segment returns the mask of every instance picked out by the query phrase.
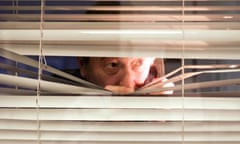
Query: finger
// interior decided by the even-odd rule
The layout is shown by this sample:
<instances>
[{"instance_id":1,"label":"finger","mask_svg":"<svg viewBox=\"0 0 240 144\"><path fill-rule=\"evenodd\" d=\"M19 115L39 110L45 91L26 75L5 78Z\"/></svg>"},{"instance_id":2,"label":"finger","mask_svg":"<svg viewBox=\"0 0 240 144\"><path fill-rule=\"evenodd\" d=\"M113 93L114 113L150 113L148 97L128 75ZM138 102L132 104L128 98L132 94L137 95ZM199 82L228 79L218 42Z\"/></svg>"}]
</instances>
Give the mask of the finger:
<instances>
[{"instance_id":1,"label":"finger","mask_svg":"<svg viewBox=\"0 0 240 144\"><path fill-rule=\"evenodd\" d=\"M108 85L104 87L106 88L105 89L109 90L116 94L126 94L134 92L134 89L133 88L129 88L121 86Z\"/></svg>"}]
</instances>

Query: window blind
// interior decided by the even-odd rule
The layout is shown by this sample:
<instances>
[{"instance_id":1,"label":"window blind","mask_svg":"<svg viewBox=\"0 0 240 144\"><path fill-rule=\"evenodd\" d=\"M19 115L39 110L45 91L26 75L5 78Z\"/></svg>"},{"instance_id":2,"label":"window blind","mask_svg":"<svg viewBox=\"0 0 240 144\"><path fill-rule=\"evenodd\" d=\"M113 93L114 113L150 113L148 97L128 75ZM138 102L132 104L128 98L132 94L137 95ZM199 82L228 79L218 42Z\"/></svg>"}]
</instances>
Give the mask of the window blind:
<instances>
[{"instance_id":1,"label":"window blind","mask_svg":"<svg viewBox=\"0 0 240 144\"><path fill-rule=\"evenodd\" d=\"M0 81L1 85L0 96L0 143L7 144L74 144L78 143L91 144L180 144L238 144L240 140L240 94L239 87L240 31L239 0L111 0L2 0L0 4L0 42L1 68ZM133 95L113 95L108 91L103 90L94 85L81 81L77 78L47 65L44 56L58 56L76 57L80 56L135 57L155 57L174 60L173 68L182 67L178 71L172 72L183 75L172 79L176 85L176 90L173 95L146 95L140 92ZM38 80L38 76L41 70L67 78L67 80L43 73ZM35 70L24 69L19 66L21 63L30 66ZM28 56L41 56L40 64ZM203 89L204 85L208 87L215 87L211 91ZM89 86L88 88L78 87L79 83ZM181 59L181 64L177 63L174 59ZM219 83L218 87L212 83ZM191 91L186 88L190 85ZM194 75L196 78L188 79ZM216 80L211 82L211 77Z\"/></svg>"},{"instance_id":2,"label":"window blind","mask_svg":"<svg viewBox=\"0 0 240 144\"><path fill-rule=\"evenodd\" d=\"M72 55L77 56L81 55L98 56L102 56L102 49L106 49L105 56L159 56L171 58L180 58L183 56L179 52L182 48L184 38L184 57L186 58L238 59L239 48L239 1L194 0L183 1L179 0L165 1L137 1L133 0L129 1L83 1L77 0L68 2L64 1L44 0L44 36L43 40L45 44L44 49L46 55ZM16 51L22 54L32 55L36 55L38 51L37 47L40 34L39 32L40 10L40 1L30 1L24 0L14 1L10 0L1 2L1 45L8 49ZM22 32L26 34L22 38ZM216 54L212 55L213 51Z\"/></svg>"}]
</instances>

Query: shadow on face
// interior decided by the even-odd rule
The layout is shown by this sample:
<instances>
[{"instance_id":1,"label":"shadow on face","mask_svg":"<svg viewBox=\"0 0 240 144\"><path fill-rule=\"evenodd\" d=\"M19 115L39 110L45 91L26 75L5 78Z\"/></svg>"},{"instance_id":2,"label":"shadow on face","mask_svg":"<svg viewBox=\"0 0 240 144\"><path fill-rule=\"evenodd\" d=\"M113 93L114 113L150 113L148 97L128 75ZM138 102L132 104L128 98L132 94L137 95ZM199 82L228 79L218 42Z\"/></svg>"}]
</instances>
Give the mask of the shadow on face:
<instances>
[{"instance_id":1,"label":"shadow on face","mask_svg":"<svg viewBox=\"0 0 240 144\"><path fill-rule=\"evenodd\" d=\"M108 85L119 86L136 89L151 81L155 78L163 75L164 68L164 64L162 59L148 58L127 58L105 57L89 57L87 58L79 58L80 70L81 76L85 79L100 86L105 87Z\"/></svg>"}]
</instances>

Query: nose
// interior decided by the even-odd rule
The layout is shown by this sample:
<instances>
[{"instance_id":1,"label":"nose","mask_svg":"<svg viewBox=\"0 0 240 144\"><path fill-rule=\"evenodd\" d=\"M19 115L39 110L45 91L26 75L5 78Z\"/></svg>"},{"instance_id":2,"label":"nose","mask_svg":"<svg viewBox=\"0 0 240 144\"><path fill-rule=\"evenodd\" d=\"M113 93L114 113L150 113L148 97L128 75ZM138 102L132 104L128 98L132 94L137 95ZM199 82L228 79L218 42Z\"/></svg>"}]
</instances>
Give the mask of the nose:
<instances>
[{"instance_id":1,"label":"nose","mask_svg":"<svg viewBox=\"0 0 240 144\"><path fill-rule=\"evenodd\" d=\"M126 70L123 74L122 78L120 80L120 84L118 85L123 86L129 88L131 88L135 89L137 86L136 80L136 76L134 72L130 70Z\"/></svg>"}]
</instances>

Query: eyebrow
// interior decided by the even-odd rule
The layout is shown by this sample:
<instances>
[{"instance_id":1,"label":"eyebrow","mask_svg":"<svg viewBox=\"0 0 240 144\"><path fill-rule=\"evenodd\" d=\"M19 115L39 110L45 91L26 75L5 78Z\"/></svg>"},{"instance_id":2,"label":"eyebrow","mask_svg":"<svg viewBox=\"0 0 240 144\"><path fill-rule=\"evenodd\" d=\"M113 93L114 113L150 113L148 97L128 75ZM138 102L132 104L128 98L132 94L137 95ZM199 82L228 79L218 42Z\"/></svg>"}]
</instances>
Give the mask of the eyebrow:
<instances>
[{"instance_id":1,"label":"eyebrow","mask_svg":"<svg viewBox=\"0 0 240 144\"><path fill-rule=\"evenodd\" d=\"M114 57L109 57L105 58L107 57L103 57L99 60L106 60L119 59Z\"/></svg>"}]
</instances>

